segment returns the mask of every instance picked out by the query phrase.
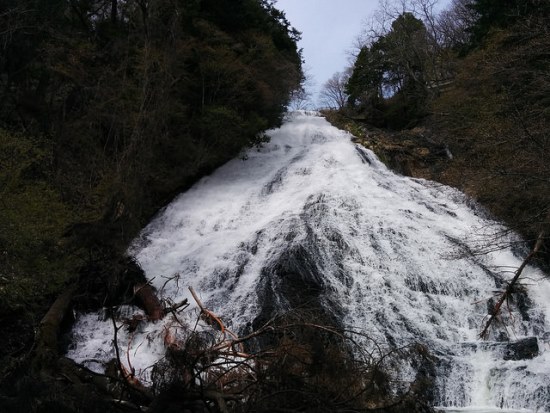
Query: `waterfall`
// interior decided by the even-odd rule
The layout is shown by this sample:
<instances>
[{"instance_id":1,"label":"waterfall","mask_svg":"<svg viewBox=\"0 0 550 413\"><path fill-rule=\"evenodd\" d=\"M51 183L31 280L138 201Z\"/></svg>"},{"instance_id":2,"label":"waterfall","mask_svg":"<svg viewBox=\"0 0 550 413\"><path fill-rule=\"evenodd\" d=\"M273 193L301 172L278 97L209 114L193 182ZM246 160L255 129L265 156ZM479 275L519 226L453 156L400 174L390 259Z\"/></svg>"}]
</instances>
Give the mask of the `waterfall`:
<instances>
[{"instance_id":1,"label":"waterfall","mask_svg":"<svg viewBox=\"0 0 550 413\"><path fill-rule=\"evenodd\" d=\"M525 281L486 343L477 338L497 294L522 261L522 252L506 246L495 250L486 247L498 239L500 245L516 245L519 240L458 190L433 182L401 176L389 171L372 152L352 143L350 135L335 128L315 113L297 112L289 115L281 128L269 131L271 141L260 148L251 148L176 198L146 227L130 249L163 299L178 302L189 297L188 285L197 290L206 306L220 315L234 332L250 329L277 313L287 312L307 299L343 326L360 330L380 347L393 348L419 342L435 356L434 404L445 408L524 409L531 411L550 411L550 354L547 350L550 308L550 284L539 270L529 266L522 277ZM112 323L97 314L80 314L72 332L73 342L67 356L98 371L113 357ZM152 366L164 356L161 334L163 321L132 334L119 330L120 351L146 383ZM140 311L130 306L124 310L131 314Z\"/></svg>"}]
</instances>

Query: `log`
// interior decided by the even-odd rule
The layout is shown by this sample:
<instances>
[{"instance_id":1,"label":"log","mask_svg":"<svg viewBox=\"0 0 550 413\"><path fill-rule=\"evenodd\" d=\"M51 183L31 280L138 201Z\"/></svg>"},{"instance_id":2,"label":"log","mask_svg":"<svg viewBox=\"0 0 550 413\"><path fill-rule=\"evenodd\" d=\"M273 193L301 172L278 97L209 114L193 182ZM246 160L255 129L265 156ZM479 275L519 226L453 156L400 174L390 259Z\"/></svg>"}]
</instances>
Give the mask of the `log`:
<instances>
[{"instance_id":1,"label":"log","mask_svg":"<svg viewBox=\"0 0 550 413\"><path fill-rule=\"evenodd\" d=\"M39 326L37 342L37 349L38 353L45 351L51 351L57 354L58 350L58 340L61 324L70 308L72 298L77 289L76 284L69 287L57 298L41 321Z\"/></svg>"}]
</instances>

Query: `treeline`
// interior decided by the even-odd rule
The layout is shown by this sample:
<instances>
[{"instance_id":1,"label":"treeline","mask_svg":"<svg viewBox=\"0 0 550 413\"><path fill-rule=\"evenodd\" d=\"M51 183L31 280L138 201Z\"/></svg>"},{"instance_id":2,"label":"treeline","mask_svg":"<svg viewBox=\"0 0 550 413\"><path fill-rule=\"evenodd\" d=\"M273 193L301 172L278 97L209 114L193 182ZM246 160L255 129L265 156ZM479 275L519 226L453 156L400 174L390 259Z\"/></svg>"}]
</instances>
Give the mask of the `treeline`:
<instances>
[{"instance_id":1,"label":"treeline","mask_svg":"<svg viewBox=\"0 0 550 413\"><path fill-rule=\"evenodd\" d=\"M434 177L464 190L486 205L496 216L534 242L542 233L548 254L548 227L550 223L550 101L550 31L550 2L543 0L453 0L447 9L437 13L434 0L410 0L397 3L386 2L366 29L356 60L346 75L336 76L325 85L324 95L334 108L338 108L345 114L374 126L396 130L424 127L432 140L448 148L453 157ZM347 99L334 101L335 91L339 91Z\"/></svg>"},{"instance_id":2,"label":"treeline","mask_svg":"<svg viewBox=\"0 0 550 413\"><path fill-rule=\"evenodd\" d=\"M269 0L0 0L0 217L0 318L5 326L13 322L13 340L8 338L0 346L1 355L14 355L32 340L32 327L43 314L39 311L67 282L75 279L77 266L100 261L125 249L128 242L153 214L180 190L236 154L244 147L262 141L264 130L279 124L290 95L302 82L301 56L296 44L299 34Z\"/></svg>"}]
</instances>

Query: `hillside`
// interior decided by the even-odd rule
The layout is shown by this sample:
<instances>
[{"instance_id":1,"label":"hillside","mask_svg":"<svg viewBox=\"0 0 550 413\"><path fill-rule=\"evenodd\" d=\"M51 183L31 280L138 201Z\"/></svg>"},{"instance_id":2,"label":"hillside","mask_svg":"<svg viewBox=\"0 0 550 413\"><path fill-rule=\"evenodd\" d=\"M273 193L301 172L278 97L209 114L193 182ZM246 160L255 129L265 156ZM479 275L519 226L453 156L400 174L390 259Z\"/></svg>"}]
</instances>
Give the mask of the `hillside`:
<instances>
[{"instance_id":1,"label":"hillside","mask_svg":"<svg viewBox=\"0 0 550 413\"><path fill-rule=\"evenodd\" d=\"M130 241L158 210L177 194L245 148L264 141L263 131L280 123L291 93L302 82L301 57L296 45L300 35L269 1L244 0L240 1L82 1L7 0L0 2L0 283L0 320L5 334L0 346L1 406L20 393L18 383L33 379L47 393L52 382L35 377L40 368L36 363L39 325L50 305L69 286L78 284L81 306L111 305L125 285L124 276L129 270L123 254ZM30 399L25 411L46 411Z\"/></svg>"},{"instance_id":2,"label":"hillside","mask_svg":"<svg viewBox=\"0 0 550 413\"><path fill-rule=\"evenodd\" d=\"M521 234L533 245L539 237L544 238L544 246L539 254L542 263L548 263L550 249L548 234L550 199L549 139L547 131L550 127L549 106L550 85L548 81L550 40L547 30L550 14L548 2L538 0L497 2L489 0L455 0L441 14L402 12L390 22L386 31L379 32L361 48L344 88L348 98L347 104L335 113L327 112L327 117L340 126L348 129L400 172L436 180L460 188Z\"/></svg>"}]
</instances>

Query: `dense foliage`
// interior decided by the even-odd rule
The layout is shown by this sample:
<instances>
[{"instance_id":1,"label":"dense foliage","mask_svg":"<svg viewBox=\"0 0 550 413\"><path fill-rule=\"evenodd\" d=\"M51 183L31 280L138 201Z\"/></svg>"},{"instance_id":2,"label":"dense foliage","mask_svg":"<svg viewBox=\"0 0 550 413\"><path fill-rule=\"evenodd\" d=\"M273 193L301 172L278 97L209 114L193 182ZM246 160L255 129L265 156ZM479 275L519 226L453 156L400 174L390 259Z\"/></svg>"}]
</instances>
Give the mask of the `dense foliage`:
<instances>
[{"instance_id":1,"label":"dense foliage","mask_svg":"<svg viewBox=\"0 0 550 413\"><path fill-rule=\"evenodd\" d=\"M299 35L270 1L248 0L145 1L101 0L48 1L42 0L0 0L0 149L3 211L0 217L0 246L6 279L28 277L39 284L52 282L42 273L51 271L42 261L51 261L61 253L59 241L63 234L67 235L72 248L84 247L93 253L97 245L122 248L151 215L177 192L201 175L234 156L244 147L263 139L262 131L279 123L291 92L299 86L302 77L301 57L296 45ZM2 297L11 295L11 291L2 289Z\"/></svg>"},{"instance_id":2,"label":"dense foliage","mask_svg":"<svg viewBox=\"0 0 550 413\"><path fill-rule=\"evenodd\" d=\"M478 16L474 23L466 29L471 33L471 46L482 46L484 42L489 36L491 31L498 29L508 30L518 23L527 21L541 13L548 13L550 6L547 1L543 0L476 0L468 3L468 7Z\"/></svg>"},{"instance_id":3,"label":"dense foliage","mask_svg":"<svg viewBox=\"0 0 550 413\"><path fill-rule=\"evenodd\" d=\"M369 116L372 121L382 121L372 116L379 112L385 112L382 120L394 127L401 127L406 126L408 120L415 119L422 116L425 108L424 102L429 92L428 83L430 72L429 46L428 33L422 21L417 18L411 13L405 12L397 17L391 24L391 30L386 34L381 36L371 44L362 48L356 60L352 74L347 85L350 104L373 114Z\"/></svg>"}]
</instances>

